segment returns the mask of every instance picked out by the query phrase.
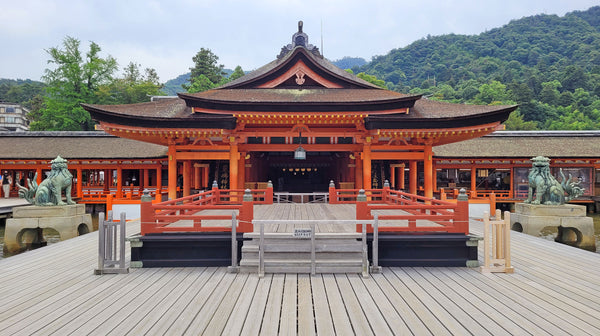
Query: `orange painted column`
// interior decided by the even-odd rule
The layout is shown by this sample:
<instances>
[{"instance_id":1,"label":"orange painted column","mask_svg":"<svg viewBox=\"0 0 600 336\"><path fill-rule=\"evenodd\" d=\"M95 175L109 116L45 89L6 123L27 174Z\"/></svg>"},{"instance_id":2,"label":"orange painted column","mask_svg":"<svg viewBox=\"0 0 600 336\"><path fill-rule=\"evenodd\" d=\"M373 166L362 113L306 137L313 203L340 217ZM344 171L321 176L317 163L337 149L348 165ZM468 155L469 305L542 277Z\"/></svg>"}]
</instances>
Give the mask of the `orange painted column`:
<instances>
[{"instance_id":1,"label":"orange painted column","mask_svg":"<svg viewBox=\"0 0 600 336\"><path fill-rule=\"evenodd\" d=\"M244 188L245 182L245 164L246 160L245 159L246 153L242 152L239 154L238 167L238 187L240 188Z\"/></svg>"},{"instance_id":2,"label":"orange painted column","mask_svg":"<svg viewBox=\"0 0 600 336\"><path fill-rule=\"evenodd\" d=\"M117 198L121 198L123 197L122 190L123 183L122 178L122 169L121 167L117 167L117 184L116 188L117 188L116 192L116 196Z\"/></svg>"},{"instance_id":3,"label":"orange painted column","mask_svg":"<svg viewBox=\"0 0 600 336\"><path fill-rule=\"evenodd\" d=\"M405 165L403 164L402 163L400 167L399 182L399 188L400 190L404 190L405 188Z\"/></svg>"},{"instance_id":4,"label":"orange painted column","mask_svg":"<svg viewBox=\"0 0 600 336\"><path fill-rule=\"evenodd\" d=\"M193 183L194 189L200 189L200 167L194 165L193 170Z\"/></svg>"},{"instance_id":5,"label":"orange painted column","mask_svg":"<svg viewBox=\"0 0 600 336\"><path fill-rule=\"evenodd\" d=\"M177 169L176 148L172 145L170 145L168 151L168 199L172 200L177 198Z\"/></svg>"},{"instance_id":6,"label":"orange painted column","mask_svg":"<svg viewBox=\"0 0 600 336\"><path fill-rule=\"evenodd\" d=\"M143 190L143 189L148 187L149 185L149 170L147 169L143 169L142 172L143 176L142 183L140 186L140 189Z\"/></svg>"},{"instance_id":7,"label":"orange painted column","mask_svg":"<svg viewBox=\"0 0 600 336\"><path fill-rule=\"evenodd\" d=\"M211 184L209 180L209 168L208 166L202 168L202 188L204 189L208 189L210 184Z\"/></svg>"},{"instance_id":8,"label":"orange painted column","mask_svg":"<svg viewBox=\"0 0 600 336\"><path fill-rule=\"evenodd\" d=\"M471 184L470 191L475 191L476 189L476 169L477 168L473 167L471 169Z\"/></svg>"},{"instance_id":9,"label":"orange painted column","mask_svg":"<svg viewBox=\"0 0 600 336\"><path fill-rule=\"evenodd\" d=\"M39 168L37 168L36 171L37 176L36 183L39 185L42 181L42 176L43 172L41 167Z\"/></svg>"},{"instance_id":10,"label":"orange painted column","mask_svg":"<svg viewBox=\"0 0 600 336\"><path fill-rule=\"evenodd\" d=\"M396 189L396 167L394 166L390 166L390 183L391 189Z\"/></svg>"},{"instance_id":11,"label":"orange painted column","mask_svg":"<svg viewBox=\"0 0 600 336\"><path fill-rule=\"evenodd\" d=\"M230 189L238 189L238 171L239 165L238 167L239 156L238 147L237 143L232 142L230 145L230 149L229 172L229 183Z\"/></svg>"},{"instance_id":12,"label":"orange painted column","mask_svg":"<svg viewBox=\"0 0 600 336\"><path fill-rule=\"evenodd\" d=\"M409 164L409 193L414 194L418 193L417 192L417 180L418 176L417 165L417 161L410 161Z\"/></svg>"},{"instance_id":13,"label":"orange painted column","mask_svg":"<svg viewBox=\"0 0 600 336\"><path fill-rule=\"evenodd\" d=\"M82 171L81 167L76 169L77 173L77 178L76 193L78 198L80 198L83 196L82 185L83 178L82 177Z\"/></svg>"},{"instance_id":14,"label":"orange painted column","mask_svg":"<svg viewBox=\"0 0 600 336\"><path fill-rule=\"evenodd\" d=\"M190 160L187 160L183 161L183 197L188 196L190 195L191 187L191 162Z\"/></svg>"},{"instance_id":15,"label":"orange painted column","mask_svg":"<svg viewBox=\"0 0 600 336\"><path fill-rule=\"evenodd\" d=\"M356 167L355 168L355 188L358 189L362 189L363 187L363 181L362 177L363 167L363 163L359 153L355 153L355 158L356 156L355 163Z\"/></svg>"},{"instance_id":16,"label":"orange painted column","mask_svg":"<svg viewBox=\"0 0 600 336\"><path fill-rule=\"evenodd\" d=\"M156 169L157 182L156 183L156 193L155 198L156 196L156 201L161 202L162 200L162 196L161 192L162 188L162 167L159 165Z\"/></svg>"},{"instance_id":17,"label":"orange painted column","mask_svg":"<svg viewBox=\"0 0 600 336\"><path fill-rule=\"evenodd\" d=\"M371 151L370 144L366 143L368 144L364 144L363 149L362 155L363 167L363 188L366 189L371 189L372 187L371 174Z\"/></svg>"},{"instance_id":18,"label":"orange painted column","mask_svg":"<svg viewBox=\"0 0 600 336\"><path fill-rule=\"evenodd\" d=\"M424 150L424 196L429 198L433 197L433 162L432 158L433 154L432 149L432 144L426 144Z\"/></svg>"}]
</instances>

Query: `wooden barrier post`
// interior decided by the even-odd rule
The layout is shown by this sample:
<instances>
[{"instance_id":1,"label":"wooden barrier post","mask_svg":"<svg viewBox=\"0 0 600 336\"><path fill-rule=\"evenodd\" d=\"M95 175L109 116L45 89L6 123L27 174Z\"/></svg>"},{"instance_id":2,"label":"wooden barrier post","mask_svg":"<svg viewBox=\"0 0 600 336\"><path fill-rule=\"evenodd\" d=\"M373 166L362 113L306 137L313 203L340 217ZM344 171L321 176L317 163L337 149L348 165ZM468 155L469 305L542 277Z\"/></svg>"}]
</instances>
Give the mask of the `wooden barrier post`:
<instances>
[{"instance_id":1,"label":"wooden barrier post","mask_svg":"<svg viewBox=\"0 0 600 336\"><path fill-rule=\"evenodd\" d=\"M269 180L267 184L267 189L265 192L265 204L273 204L273 185L271 180Z\"/></svg>"},{"instance_id":2,"label":"wooden barrier post","mask_svg":"<svg viewBox=\"0 0 600 336\"><path fill-rule=\"evenodd\" d=\"M335 188L335 184L333 180L330 180L329 187L329 204L337 204L338 202Z\"/></svg>"},{"instance_id":3,"label":"wooden barrier post","mask_svg":"<svg viewBox=\"0 0 600 336\"><path fill-rule=\"evenodd\" d=\"M496 194L493 192L492 192L489 197L490 203L490 213L495 213L496 209Z\"/></svg>"},{"instance_id":4,"label":"wooden barrier post","mask_svg":"<svg viewBox=\"0 0 600 336\"><path fill-rule=\"evenodd\" d=\"M148 189L145 189L141 198L140 209L140 216L141 234L144 235L153 231L154 226L156 221L154 216L155 214L154 210L152 206L152 198Z\"/></svg>"},{"instance_id":5,"label":"wooden barrier post","mask_svg":"<svg viewBox=\"0 0 600 336\"><path fill-rule=\"evenodd\" d=\"M252 194L250 189L246 189L244 193L242 205L239 211L239 232L253 232L253 227L252 223L253 217L253 207L254 203Z\"/></svg>"},{"instance_id":6,"label":"wooden barrier post","mask_svg":"<svg viewBox=\"0 0 600 336\"><path fill-rule=\"evenodd\" d=\"M457 207L455 213L455 217L454 221L455 231L453 232L459 232L463 233L468 236L469 232L469 207L468 196L465 189L461 188L457 197Z\"/></svg>"},{"instance_id":7,"label":"wooden barrier post","mask_svg":"<svg viewBox=\"0 0 600 336\"><path fill-rule=\"evenodd\" d=\"M360 189L357 196L356 203L356 220L369 220L373 219L368 208L367 199L364 189ZM356 224L356 229L358 233L362 232L362 224ZM373 230L371 225L367 228Z\"/></svg>"},{"instance_id":8,"label":"wooden barrier post","mask_svg":"<svg viewBox=\"0 0 600 336\"><path fill-rule=\"evenodd\" d=\"M107 194L106 195L106 211L112 211L113 209L113 194L109 193Z\"/></svg>"},{"instance_id":9,"label":"wooden barrier post","mask_svg":"<svg viewBox=\"0 0 600 336\"><path fill-rule=\"evenodd\" d=\"M498 209L495 214L495 220L490 220L489 212L484 212L484 216L483 220L484 226L484 266L480 266L480 272L485 273L497 272L508 273L514 273L514 267L511 266L510 245L510 211L505 212L504 221L501 217L501 211Z\"/></svg>"}]
</instances>

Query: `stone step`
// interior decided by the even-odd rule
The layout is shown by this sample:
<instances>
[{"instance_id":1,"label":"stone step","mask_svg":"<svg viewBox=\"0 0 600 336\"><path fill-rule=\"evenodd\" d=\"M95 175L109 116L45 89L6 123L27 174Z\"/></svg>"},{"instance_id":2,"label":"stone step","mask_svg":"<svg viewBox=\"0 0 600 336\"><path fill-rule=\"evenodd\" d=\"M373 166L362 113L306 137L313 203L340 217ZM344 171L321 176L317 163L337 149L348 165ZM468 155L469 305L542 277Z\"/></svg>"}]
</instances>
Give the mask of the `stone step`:
<instances>
[{"instance_id":1,"label":"stone step","mask_svg":"<svg viewBox=\"0 0 600 336\"><path fill-rule=\"evenodd\" d=\"M315 253L328 252L362 252L362 243L357 241L351 241L343 244L326 242L319 242L315 244ZM292 242L290 243L265 243L264 248L264 252L311 252L311 246L310 242ZM242 248L242 252L258 252L259 248L258 243L245 242Z\"/></svg>"},{"instance_id":2,"label":"stone step","mask_svg":"<svg viewBox=\"0 0 600 336\"><path fill-rule=\"evenodd\" d=\"M315 235L315 239L360 239L363 235L360 233L351 232L345 233L321 233L317 232ZM274 233L270 232L268 233L264 233L264 239L291 239L306 240L310 240L310 238L300 238L294 237L293 233ZM244 234L244 239L260 239L260 233L256 232L248 232Z\"/></svg>"},{"instance_id":3,"label":"stone step","mask_svg":"<svg viewBox=\"0 0 600 336\"><path fill-rule=\"evenodd\" d=\"M265 273L311 273L311 260L273 259L272 260L265 260L264 265ZM336 259L332 260L323 261L317 260L315 264L316 273L360 273L363 271L362 264L362 260L351 260ZM258 259L243 259L240 263L240 271L243 272L256 273L258 270Z\"/></svg>"},{"instance_id":4,"label":"stone step","mask_svg":"<svg viewBox=\"0 0 600 336\"><path fill-rule=\"evenodd\" d=\"M339 259L354 260L362 260L362 252L321 252L315 254L315 260L335 260ZM265 260L276 259L289 259L310 260L311 256L310 252L266 252L264 256ZM258 251L253 252L249 252L245 251L247 252L242 252L242 260L251 259L258 259Z\"/></svg>"}]
</instances>

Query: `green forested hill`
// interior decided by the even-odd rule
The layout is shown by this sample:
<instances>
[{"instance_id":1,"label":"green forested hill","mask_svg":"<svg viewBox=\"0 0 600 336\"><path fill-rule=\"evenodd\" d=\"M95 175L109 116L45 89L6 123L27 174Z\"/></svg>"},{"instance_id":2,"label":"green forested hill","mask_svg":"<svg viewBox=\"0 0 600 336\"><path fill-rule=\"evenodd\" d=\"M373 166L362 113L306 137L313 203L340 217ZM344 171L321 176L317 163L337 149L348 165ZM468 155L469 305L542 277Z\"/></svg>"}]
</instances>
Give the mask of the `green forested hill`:
<instances>
[{"instance_id":1,"label":"green forested hill","mask_svg":"<svg viewBox=\"0 0 600 336\"><path fill-rule=\"evenodd\" d=\"M600 6L585 11L573 12L561 17L554 15L538 15L515 20L504 26L473 36L451 34L421 39L404 48L391 50L387 55L374 57L372 61L362 67L354 68L354 72L366 72L386 81L388 88L404 92L423 93L427 98L465 103L494 104L520 103L519 111L526 123L513 116L506 126L515 129L545 128L550 129L600 129Z\"/></svg>"}]
</instances>

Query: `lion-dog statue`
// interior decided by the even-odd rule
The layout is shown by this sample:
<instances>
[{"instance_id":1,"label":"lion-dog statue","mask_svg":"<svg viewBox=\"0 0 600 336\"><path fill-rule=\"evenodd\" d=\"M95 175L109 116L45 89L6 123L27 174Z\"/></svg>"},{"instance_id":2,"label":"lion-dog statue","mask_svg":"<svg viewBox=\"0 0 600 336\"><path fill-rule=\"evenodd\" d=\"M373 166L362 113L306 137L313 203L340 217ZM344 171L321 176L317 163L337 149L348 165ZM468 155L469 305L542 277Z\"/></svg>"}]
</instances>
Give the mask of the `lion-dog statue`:
<instances>
[{"instance_id":1,"label":"lion-dog statue","mask_svg":"<svg viewBox=\"0 0 600 336\"><path fill-rule=\"evenodd\" d=\"M76 204L71 197L72 181L73 177L68 169L66 160L59 156L51 162L51 171L48 177L37 186L37 172L33 180L27 179L29 188L26 188L18 184L20 197L25 199L30 203L41 206L68 205ZM63 201L61 196L63 189L66 197L66 202Z\"/></svg>"},{"instance_id":2,"label":"lion-dog statue","mask_svg":"<svg viewBox=\"0 0 600 336\"><path fill-rule=\"evenodd\" d=\"M579 186L580 182L574 182L570 173L567 180L560 168L560 172L562 180L560 183L551 175L549 165L550 159L542 156L538 156L531 159L532 163L532 168L528 176L528 181L529 189L528 196L524 203L552 205L561 205L584 194L584 190Z\"/></svg>"}]
</instances>

